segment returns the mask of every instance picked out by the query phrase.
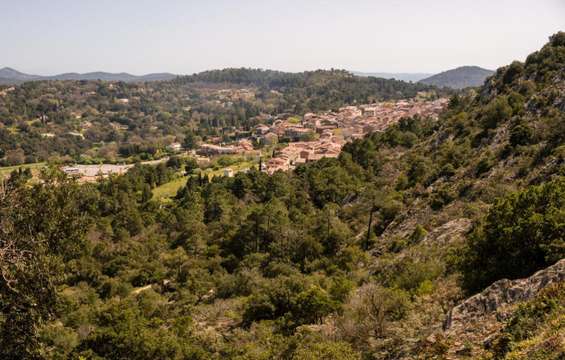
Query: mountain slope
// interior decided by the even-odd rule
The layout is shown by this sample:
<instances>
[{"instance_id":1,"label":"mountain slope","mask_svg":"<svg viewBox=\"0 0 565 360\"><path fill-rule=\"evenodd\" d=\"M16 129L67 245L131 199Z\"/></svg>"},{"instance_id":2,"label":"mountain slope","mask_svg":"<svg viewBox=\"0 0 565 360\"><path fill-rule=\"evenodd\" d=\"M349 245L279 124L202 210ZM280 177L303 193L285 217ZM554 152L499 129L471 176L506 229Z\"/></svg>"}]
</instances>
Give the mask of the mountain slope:
<instances>
[{"instance_id":1,"label":"mountain slope","mask_svg":"<svg viewBox=\"0 0 565 360\"><path fill-rule=\"evenodd\" d=\"M429 77L421 80L419 82L424 84L433 85L439 87L447 87L456 89L460 89L468 87L476 87L482 85L487 77L492 75L494 71L481 68L477 66L463 66L455 69L449 70Z\"/></svg>"},{"instance_id":2,"label":"mountain slope","mask_svg":"<svg viewBox=\"0 0 565 360\"><path fill-rule=\"evenodd\" d=\"M14 173L0 206L3 228L0 237L13 266L6 266L0 281L10 282L0 290L8 315L0 325L2 332L0 354L5 358L21 358L23 351L47 354L49 358L75 358L310 359L563 359L563 352L565 220L565 33L559 33L523 63L516 62L501 68L476 91L452 96L448 109L437 119L411 118L345 146L340 157L302 164L294 172L278 172L271 176L256 170L227 177L190 176L172 201L163 203L151 198L151 188L179 173L173 162L154 167L138 165L126 174L83 187L55 173L43 181L26 184L25 173ZM332 80L325 74L289 75L229 71L210 73L193 81L236 79L241 83L277 86L282 90L306 85L310 89ZM337 84L347 83L350 77L344 74ZM39 304L45 316L35 316ZM539 291L550 279L553 284Z\"/></svg>"},{"instance_id":3,"label":"mountain slope","mask_svg":"<svg viewBox=\"0 0 565 360\"><path fill-rule=\"evenodd\" d=\"M0 69L0 78L1 78L5 81L12 81L16 83L27 81L35 80L41 77L36 75L31 75L20 72L12 68L6 67Z\"/></svg>"},{"instance_id":4,"label":"mountain slope","mask_svg":"<svg viewBox=\"0 0 565 360\"><path fill-rule=\"evenodd\" d=\"M525 278L565 257L563 249L563 233L565 154L562 149L565 142L565 77L565 32L553 36L548 44L528 57L525 63L516 62L501 68L480 87L477 95L455 96L433 131L423 131L408 123L384 134L372 134L365 139L347 146L345 150L367 169L377 169L378 189L390 189L380 196L389 201L378 207L377 223L381 233L372 252L374 256L371 270L380 285L423 291L412 304L414 308L399 321L392 320L381 344L370 345L375 339L370 336L356 335L367 343L366 349L395 358L446 358L446 353L476 358L485 351L485 339L491 326L498 330L509 317L499 318L495 323L474 324L466 323L458 334L445 333L441 329L448 316L442 309L449 309L498 280ZM555 340L540 332L539 345ZM351 301L351 306L364 300L363 292ZM460 333L477 334L476 338L461 338ZM431 293L423 295L426 282L430 285ZM562 318L564 311L562 307L556 313ZM336 331L343 336L349 335L348 331ZM478 330L483 324L487 329L486 333ZM334 323L319 331L328 331Z\"/></svg>"}]
</instances>

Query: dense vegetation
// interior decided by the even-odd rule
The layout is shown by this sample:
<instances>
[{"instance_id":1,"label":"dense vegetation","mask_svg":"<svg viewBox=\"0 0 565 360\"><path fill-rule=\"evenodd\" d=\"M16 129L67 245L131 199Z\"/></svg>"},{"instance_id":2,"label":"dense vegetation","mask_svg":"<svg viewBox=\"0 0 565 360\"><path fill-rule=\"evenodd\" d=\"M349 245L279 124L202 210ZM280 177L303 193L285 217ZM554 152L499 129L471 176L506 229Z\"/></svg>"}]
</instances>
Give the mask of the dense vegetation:
<instances>
[{"instance_id":1,"label":"dense vegetation","mask_svg":"<svg viewBox=\"0 0 565 360\"><path fill-rule=\"evenodd\" d=\"M519 278L524 277L565 257L565 226L565 183L564 178L538 186L532 187L525 191L507 196L494 204L484 222L477 225L470 236L470 242L462 265L466 287L476 291L480 290L496 280L502 278Z\"/></svg>"},{"instance_id":2,"label":"dense vegetation","mask_svg":"<svg viewBox=\"0 0 565 360\"><path fill-rule=\"evenodd\" d=\"M139 166L125 175L87 185L78 185L54 170L43 173L43 181L29 181L27 172L15 172L0 193L0 277L1 335L0 357L5 358L142 359L375 359L444 357L453 340L440 338L431 347L425 339L440 333L446 312L467 293L472 293L503 277L523 277L563 257L565 151L563 137L565 34L560 32L525 62L502 68L478 91L452 97L448 110L436 121L406 119L382 133L375 133L346 146L339 159L324 159L272 177L255 170L232 177L191 177L170 203L152 199L152 188L166 181L173 170L165 166ZM537 324L563 315L556 287L520 310L508 323L491 356L515 356L512 346L532 346L532 340L544 341L541 331L552 332L554 327L536 328ZM485 266L484 271L472 276L477 266ZM553 301L546 307L543 296Z\"/></svg>"},{"instance_id":3,"label":"dense vegetation","mask_svg":"<svg viewBox=\"0 0 565 360\"><path fill-rule=\"evenodd\" d=\"M185 77L179 77L175 81L182 84L203 82L220 84L224 83L245 86L253 86L263 90L281 92L284 106L281 110L300 114L309 111L317 111L333 109L346 105L357 103L370 103L381 100L413 98L420 92L434 90L432 86L421 84L415 84L397 80L372 77L360 77L343 70L337 70L325 71L321 70L299 73L290 73L268 70L238 68L232 68L221 70L209 71Z\"/></svg>"}]
</instances>

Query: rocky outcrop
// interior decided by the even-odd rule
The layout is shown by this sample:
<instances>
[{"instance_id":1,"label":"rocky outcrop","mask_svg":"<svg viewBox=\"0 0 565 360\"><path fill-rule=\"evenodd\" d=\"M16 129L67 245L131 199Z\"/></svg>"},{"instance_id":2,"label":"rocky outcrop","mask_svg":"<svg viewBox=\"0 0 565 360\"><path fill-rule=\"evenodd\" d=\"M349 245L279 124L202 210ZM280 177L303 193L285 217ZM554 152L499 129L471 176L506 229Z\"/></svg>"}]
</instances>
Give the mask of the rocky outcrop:
<instances>
[{"instance_id":1,"label":"rocky outcrop","mask_svg":"<svg viewBox=\"0 0 565 360\"><path fill-rule=\"evenodd\" d=\"M539 293L539 291L553 283L565 281L565 258L555 264L547 268L537 272L529 278L514 280L509 280L505 279L497 281L480 293L469 298L459 305L455 306L449 313L445 325L445 329L448 333L456 331L461 328L469 327L469 324L475 322L481 318L497 313L500 318L502 308L506 307L513 304L531 299Z\"/></svg>"},{"instance_id":2,"label":"rocky outcrop","mask_svg":"<svg viewBox=\"0 0 565 360\"><path fill-rule=\"evenodd\" d=\"M455 242L455 241L464 239L464 234L468 232L472 225L472 221L467 218L460 218L448 222L432 230L426 237L423 241L428 242L434 243L440 245L446 245Z\"/></svg>"}]
</instances>

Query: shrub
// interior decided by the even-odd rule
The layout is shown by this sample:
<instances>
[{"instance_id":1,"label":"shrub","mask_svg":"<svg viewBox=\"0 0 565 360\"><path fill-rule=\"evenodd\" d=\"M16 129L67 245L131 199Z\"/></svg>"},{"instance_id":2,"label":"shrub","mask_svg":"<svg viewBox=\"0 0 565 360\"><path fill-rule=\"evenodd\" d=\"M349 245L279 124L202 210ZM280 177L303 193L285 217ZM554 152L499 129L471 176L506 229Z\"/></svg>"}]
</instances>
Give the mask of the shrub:
<instances>
[{"instance_id":1,"label":"shrub","mask_svg":"<svg viewBox=\"0 0 565 360\"><path fill-rule=\"evenodd\" d=\"M510 130L510 143L513 147L520 145L527 145L531 143L533 138L533 132L531 128L525 124L522 123L515 126Z\"/></svg>"},{"instance_id":2,"label":"shrub","mask_svg":"<svg viewBox=\"0 0 565 360\"><path fill-rule=\"evenodd\" d=\"M492 129L497 127L499 123L509 119L512 114L512 109L507 100L506 97L498 97L492 101L487 105L482 118L482 124L484 128L488 129Z\"/></svg>"}]
</instances>

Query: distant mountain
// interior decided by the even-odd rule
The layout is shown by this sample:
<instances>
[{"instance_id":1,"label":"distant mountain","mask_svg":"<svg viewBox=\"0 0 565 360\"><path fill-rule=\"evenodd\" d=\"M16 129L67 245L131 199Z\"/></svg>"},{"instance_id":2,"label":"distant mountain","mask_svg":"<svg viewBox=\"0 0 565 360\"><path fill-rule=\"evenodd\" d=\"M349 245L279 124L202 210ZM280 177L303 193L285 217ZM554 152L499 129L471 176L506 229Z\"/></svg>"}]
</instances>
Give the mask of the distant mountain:
<instances>
[{"instance_id":1,"label":"distant mountain","mask_svg":"<svg viewBox=\"0 0 565 360\"><path fill-rule=\"evenodd\" d=\"M464 66L443 72L421 80L419 82L427 85L431 85L439 87L447 87L456 89L460 89L468 87L474 87L481 86L488 77L494 74L494 71L475 66Z\"/></svg>"},{"instance_id":2,"label":"distant mountain","mask_svg":"<svg viewBox=\"0 0 565 360\"><path fill-rule=\"evenodd\" d=\"M5 68L0 69L0 78L4 81L12 81L19 82L35 80L41 77L36 75L31 75L20 72L12 68L7 67L3 67Z\"/></svg>"},{"instance_id":3,"label":"distant mountain","mask_svg":"<svg viewBox=\"0 0 565 360\"><path fill-rule=\"evenodd\" d=\"M417 82L425 78L432 76L434 74L428 73L397 73L375 72L356 72L356 71L352 73L358 76L364 76L366 77L370 76L380 78L389 79L393 79L405 81Z\"/></svg>"},{"instance_id":4,"label":"distant mountain","mask_svg":"<svg viewBox=\"0 0 565 360\"><path fill-rule=\"evenodd\" d=\"M20 72L12 68L6 67L0 69L0 84L16 84L28 81L45 80L98 80L113 81L136 82L153 81L170 80L176 78L177 75L169 73L155 73L138 76L127 73L92 72L83 74L79 73L67 73L50 76L31 75Z\"/></svg>"}]
</instances>

